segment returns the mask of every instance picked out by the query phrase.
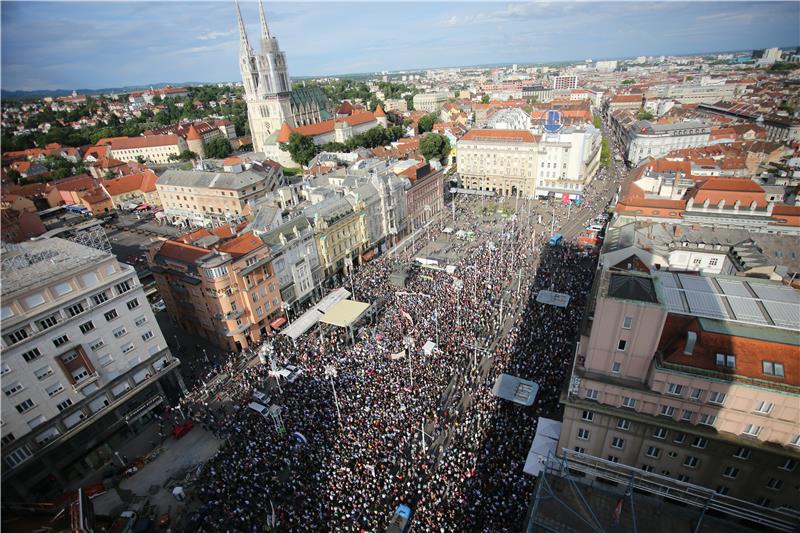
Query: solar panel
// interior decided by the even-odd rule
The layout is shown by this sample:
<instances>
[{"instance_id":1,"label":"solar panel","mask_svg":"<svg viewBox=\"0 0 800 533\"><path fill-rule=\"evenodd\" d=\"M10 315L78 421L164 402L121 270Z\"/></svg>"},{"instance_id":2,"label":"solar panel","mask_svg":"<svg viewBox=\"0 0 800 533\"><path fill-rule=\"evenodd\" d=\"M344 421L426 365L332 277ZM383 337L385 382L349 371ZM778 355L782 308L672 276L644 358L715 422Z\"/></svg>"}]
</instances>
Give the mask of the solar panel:
<instances>
[{"instance_id":1,"label":"solar panel","mask_svg":"<svg viewBox=\"0 0 800 533\"><path fill-rule=\"evenodd\" d=\"M724 305L720 296L714 293L697 291L699 292L686 292L685 295L689 304L690 310L693 314L716 318L729 318L728 312Z\"/></svg>"},{"instance_id":2,"label":"solar panel","mask_svg":"<svg viewBox=\"0 0 800 533\"><path fill-rule=\"evenodd\" d=\"M691 291L699 291L717 293L716 289L709 278L683 274L677 274L684 289Z\"/></svg>"},{"instance_id":3,"label":"solar panel","mask_svg":"<svg viewBox=\"0 0 800 533\"><path fill-rule=\"evenodd\" d=\"M674 288L666 288L664 292L666 299L666 305L669 311L674 312L683 313L687 311L684 303L681 297L680 291Z\"/></svg>"},{"instance_id":4,"label":"solar panel","mask_svg":"<svg viewBox=\"0 0 800 533\"><path fill-rule=\"evenodd\" d=\"M777 302L792 303L796 305L800 305L800 292L794 289L787 287L771 285L767 285L759 283L751 283L750 286L762 300L769 300Z\"/></svg>"},{"instance_id":5,"label":"solar panel","mask_svg":"<svg viewBox=\"0 0 800 533\"><path fill-rule=\"evenodd\" d=\"M790 303L769 301L762 301L774 323L779 326L796 330L800 329L800 307Z\"/></svg>"},{"instance_id":6,"label":"solar panel","mask_svg":"<svg viewBox=\"0 0 800 533\"><path fill-rule=\"evenodd\" d=\"M737 296L748 297L752 298L752 294L747 289L743 282L738 280L730 280L718 279L717 282L720 286L724 294Z\"/></svg>"},{"instance_id":7,"label":"solar panel","mask_svg":"<svg viewBox=\"0 0 800 533\"><path fill-rule=\"evenodd\" d=\"M757 304L756 300L749 298L745 298L737 296L727 296L728 302L732 309L736 320L746 322L760 324L766 324L767 321Z\"/></svg>"},{"instance_id":8,"label":"solar panel","mask_svg":"<svg viewBox=\"0 0 800 533\"><path fill-rule=\"evenodd\" d=\"M673 274L670 272L666 272L662 271L657 273L662 283L665 288L675 288L678 286Z\"/></svg>"}]
</instances>

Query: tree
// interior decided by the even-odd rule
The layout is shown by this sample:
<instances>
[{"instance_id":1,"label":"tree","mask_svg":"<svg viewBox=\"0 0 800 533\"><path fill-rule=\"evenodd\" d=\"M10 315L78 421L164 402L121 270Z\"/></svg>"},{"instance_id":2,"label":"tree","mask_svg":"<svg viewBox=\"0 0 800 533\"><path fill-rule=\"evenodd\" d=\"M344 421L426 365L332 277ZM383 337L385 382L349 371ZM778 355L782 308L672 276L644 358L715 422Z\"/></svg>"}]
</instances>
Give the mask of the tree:
<instances>
[{"instance_id":1,"label":"tree","mask_svg":"<svg viewBox=\"0 0 800 533\"><path fill-rule=\"evenodd\" d=\"M232 151L229 141L224 137L217 136L204 144L204 148L206 157L210 158L223 159L229 155Z\"/></svg>"},{"instance_id":2,"label":"tree","mask_svg":"<svg viewBox=\"0 0 800 533\"><path fill-rule=\"evenodd\" d=\"M490 97L488 94L484 94L481 99L481 103L484 104L488 104L490 101Z\"/></svg>"},{"instance_id":3,"label":"tree","mask_svg":"<svg viewBox=\"0 0 800 533\"><path fill-rule=\"evenodd\" d=\"M21 175L16 169L11 168L6 171L6 176L11 179L14 183L18 184L22 184L23 179Z\"/></svg>"},{"instance_id":4,"label":"tree","mask_svg":"<svg viewBox=\"0 0 800 533\"><path fill-rule=\"evenodd\" d=\"M593 123L594 127L600 129L602 125L602 121L600 116L598 115L594 115L593 118Z\"/></svg>"},{"instance_id":5,"label":"tree","mask_svg":"<svg viewBox=\"0 0 800 533\"><path fill-rule=\"evenodd\" d=\"M443 135L436 133L427 133L420 141L420 150L427 162L428 161L436 159L443 163L444 163L450 151L449 140Z\"/></svg>"},{"instance_id":6,"label":"tree","mask_svg":"<svg viewBox=\"0 0 800 533\"><path fill-rule=\"evenodd\" d=\"M145 158L141 155L137 155L136 157L136 161L141 164L144 164L145 162Z\"/></svg>"},{"instance_id":7,"label":"tree","mask_svg":"<svg viewBox=\"0 0 800 533\"><path fill-rule=\"evenodd\" d=\"M187 161L196 158L197 154L194 152L189 150L185 150L178 154L171 154L168 158L168 160L173 161Z\"/></svg>"},{"instance_id":8,"label":"tree","mask_svg":"<svg viewBox=\"0 0 800 533\"><path fill-rule=\"evenodd\" d=\"M611 156L607 140L604 136L601 145L601 152L600 161L601 165L608 167L611 161Z\"/></svg>"},{"instance_id":9,"label":"tree","mask_svg":"<svg viewBox=\"0 0 800 533\"><path fill-rule=\"evenodd\" d=\"M115 177L114 173L109 169L104 173L104 179L109 180L114 179Z\"/></svg>"},{"instance_id":10,"label":"tree","mask_svg":"<svg viewBox=\"0 0 800 533\"><path fill-rule=\"evenodd\" d=\"M51 178L56 180L80 174L86 172L86 167L85 163L81 161L77 162L73 162L63 157L54 155L46 155L43 161L43 165L48 169Z\"/></svg>"},{"instance_id":11,"label":"tree","mask_svg":"<svg viewBox=\"0 0 800 533\"><path fill-rule=\"evenodd\" d=\"M637 113L637 119L642 120L650 120L654 117L653 113L647 110L643 109Z\"/></svg>"},{"instance_id":12,"label":"tree","mask_svg":"<svg viewBox=\"0 0 800 533\"><path fill-rule=\"evenodd\" d=\"M428 114L419 119L418 124L419 129L420 133L428 132L432 131L433 125L437 122L438 118L437 116L432 114Z\"/></svg>"},{"instance_id":13,"label":"tree","mask_svg":"<svg viewBox=\"0 0 800 533\"><path fill-rule=\"evenodd\" d=\"M350 150L345 143L337 142L330 142L320 145L320 151L329 152L347 152Z\"/></svg>"},{"instance_id":14,"label":"tree","mask_svg":"<svg viewBox=\"0 0 800 533\"><path fill-rule=\"evenodd\" d=\"M302 135L296 132L290 134L289 143L281 143L280 148L285 151L288 151L293 161L305 167L317 153L317 147L311 138Z\"/></svg>"},{"instance_id":15,"label":"tree","mask_svg":"<svg viewBox=\"0 0 800 533\"><path fill-rule=\"evenodd\" d=\"M626 79L621 82L623 84L634 84L635 82L635 80L631 79Z\"/></svg>"}]
</instances>

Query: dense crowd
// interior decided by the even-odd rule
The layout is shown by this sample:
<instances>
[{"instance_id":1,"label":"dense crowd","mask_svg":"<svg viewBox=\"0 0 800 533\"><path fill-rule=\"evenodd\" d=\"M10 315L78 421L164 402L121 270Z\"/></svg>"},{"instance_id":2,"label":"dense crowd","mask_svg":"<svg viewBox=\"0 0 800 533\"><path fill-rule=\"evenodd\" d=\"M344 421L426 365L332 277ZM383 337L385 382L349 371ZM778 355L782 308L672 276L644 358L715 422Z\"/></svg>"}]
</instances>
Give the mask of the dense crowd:
<instances>
[{"instance_id":1,"label":"dense crowd","mask_svg":"<svg viewBox=\"0 0 800 533\"><path fill-rule=\"evenodd\" d=\"M191 417L225 441L219 452L207 463L193 493L202 504L190 529L212 531L266 531L276 522L286 531L382 531L399 503L411 506L416 531L516 531L523 525L534 481L521 471L535 431L537 418L553 411L570 364L576 329L591 282L592 263L567 247L548 248L542 231L534 239L529 227L519 218L488 222L477 219L467 225L478 235L474 242L451 240L462 256L453 275L433 269L414 273L402 290L389 284L389 277L397 263L387 256L362 266L348 282L359 301L383 302L381 314L361 324L354 345L345 330L324 326L294 341L281 334L268 339L280 363L293 363L305 371L295 383L282 382L278 393L268 365L246 365L253 354L232 355L209 374L172 412ZM541 384L537 400L531 408L496 399L490 390L499 373L509 373ZM247 408L252 391L268 387L276 405L284 406L279 425ZM534 294L544 288L570 294L572 300L566 309L536 303ZM458 217L467 218L475 211L468 205ZM427 341L437 343L437 350L422 350ZM326 366L336 367L336 377L326 376Z\"/></svg>"}]
</instances>

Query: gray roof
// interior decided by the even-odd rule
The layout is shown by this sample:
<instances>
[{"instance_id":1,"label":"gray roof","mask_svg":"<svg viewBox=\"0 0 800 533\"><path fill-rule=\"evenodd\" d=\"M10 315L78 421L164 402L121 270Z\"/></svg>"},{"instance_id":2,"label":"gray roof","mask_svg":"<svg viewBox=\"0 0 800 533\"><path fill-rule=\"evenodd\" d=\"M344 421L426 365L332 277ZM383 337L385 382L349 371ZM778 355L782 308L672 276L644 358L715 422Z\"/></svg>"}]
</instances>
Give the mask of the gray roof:
<instances>
[{"instance_id":1,"label":"gray roof","mask_svg":"<svg viewBox=\"0 0 800 533\"><path fill-rule=\"evenodd\" d=\"M310 227L309 219L304 216L298 216L267 233L261 236L262 241L271 247L276 247L281 246L280 235L283 234L286 238L288 242L294 238L294 229L297 228L300 232Z\"/></svg>"},{"instance_id":2,"label":"gray roof","mask_svg":"<svg viewBox=\"0 0 800 533\"><path fill-rule=\"evenodd\" d=\"M250 207L255 213L252 221L247 228L257 231L264 231L264 229L270 227L277 214L282 212L281 208L272 205L268 205L263 201Z\"/></svg>"},{"instance_id":3,"label":"gray roof","mask_svg":"<svg viewBox=\"0 0 800 533\"><path fill-rule=\"evenodd\" d=\"M303 210L305 215L310 218L313 219L317 213L326 220L335 219L348 214L352 211L352 208L348 201L341 197L332 197L326 199L323 201L308 207Z\"/></svg>"},{"instance_id":4,"label":"gray roof","mask_svg":"<svg viewBox=\"0 0 800 533\"><path fill-rule=\"evenodd\" d=\"M72 276L74 273L112 257L111 253L59 238L49 238L49 239L4 245L2 260L2 296L6 298L40 285Z\"/></svg>"},{"instance_id":5,"label":"gray roof","mask_svg":"<svg viewBox=\"0 0 800 533\"><path fill-rule=\"evenodd\" d=\"M247 170L242 172L220 172L198 171L168 170L158 178L157 185L168 186L197 187L204 188L225 189L238 190L264 181L267 177L251 170Z\"/></svg>"},{"instance_id":6,"label":"gray roof","mask_svg":"<svg viewBox=\"0 0 800 533\"><path fill-rule=\"evenodd\" d=\"M657 303L658 299L656 293L655 287L652 279L645 276L639 276L628 274L619 274L615 273L610 276L608 288L608 295L614 298L639 301L651 303Z\"/></svg>"}]
</instances>

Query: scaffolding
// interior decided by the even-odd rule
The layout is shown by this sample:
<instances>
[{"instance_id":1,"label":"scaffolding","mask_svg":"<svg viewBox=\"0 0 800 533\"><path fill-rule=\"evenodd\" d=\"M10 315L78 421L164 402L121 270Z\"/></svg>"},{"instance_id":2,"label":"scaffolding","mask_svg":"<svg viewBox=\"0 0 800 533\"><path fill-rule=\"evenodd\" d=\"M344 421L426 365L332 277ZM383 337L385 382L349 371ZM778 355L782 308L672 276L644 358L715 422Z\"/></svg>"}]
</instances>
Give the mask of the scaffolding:
<instances>
[{"instance_id":1,"label":"scaffolding","mask_svg":"<svg viewBox=\"0 0 800 533\"><path fill-rule=\"evenodd\" d=\"M702 531L743 531L755 529L788 532L797 531L798 517L779 509L772 509L717 493L713 490L564 448L562 457L549 456L545 463L545 468L538 480L526 531L563 531L576 530L602 532L610 530L639 532L652 530L646 523L654 518L651 509L655 500L661 508L672 503L676 509L666 511L675 521L686 520L690 522L695 533ZM616 500L609 525L608 505L601 514L598 494L608 490ZM548 505L558 506L557 512L546 512ZM627 513L621 524L623 506Z\"/></svg>"}]
</instances>

